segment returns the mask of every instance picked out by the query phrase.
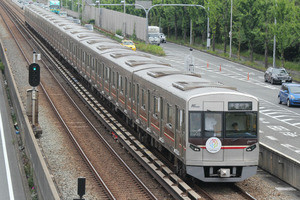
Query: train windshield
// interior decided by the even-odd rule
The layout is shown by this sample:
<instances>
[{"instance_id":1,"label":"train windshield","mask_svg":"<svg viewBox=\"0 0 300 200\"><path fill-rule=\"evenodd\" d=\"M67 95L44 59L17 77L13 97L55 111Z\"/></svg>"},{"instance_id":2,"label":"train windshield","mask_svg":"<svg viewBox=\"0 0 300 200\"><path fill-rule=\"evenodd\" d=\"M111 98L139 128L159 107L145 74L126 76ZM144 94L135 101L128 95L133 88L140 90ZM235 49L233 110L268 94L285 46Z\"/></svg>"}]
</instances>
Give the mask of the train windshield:
<instances>
[{"instance_id":1,"label":"train windshield","mask_svg":"<svg viewBox=\"0 0 300 200\"><path fill-rule=\"evenodd\" d=\"M213 137L222 137L223 129L223 125L222 121L223 121L222 113L216 112L190 112L189 129L189 137L192 138L198 138L202 137L202 136L206 138Z\"/></svg>"},{"instance_id":2,"label":"train windshield","mask_svg":"<svg viewBox=\"0 0 300 200\"><path fill-rule=\"evenodd\" d=\"M206 112L204 114L204 137L208 138L211 137L222 137L222 113Z\"/></svg>"},{"instance_id":3,"label":"train windshield","mask_svg":"<svg viewBox=\"0 0 300 200\"><path fill-rule=\"evenodd\" d=\"M189 138L200 138L204 137L205 138L214 137L223 138L224 135L226 139L227 138L257 138L257 113L253 112L228 112L224 113L220 112L197 112L189 112Z\"/></svg>"},{"instance_id":4,"label":"train windshield","mask_svg":"<svg viewBox=\"0 0 300 200\"><path fill-rule=\"evenodd\" d=\"M256 138L257 136L257 113L247 112L228 112L230 113L225 113L225 125L226 129L225 134L225 138Z\"/></svg>"},{"instance_id":5,"label":"train windshield","mask_svg":"<svg viewBox=\"0 0 300 200\"><path fill-rule=\"evenodd\" d=\"M189 129L189 137L193 138L197 138L201 137L201 136L202 114L201 112L190 112Z\"/></svg>"}]
</instances>

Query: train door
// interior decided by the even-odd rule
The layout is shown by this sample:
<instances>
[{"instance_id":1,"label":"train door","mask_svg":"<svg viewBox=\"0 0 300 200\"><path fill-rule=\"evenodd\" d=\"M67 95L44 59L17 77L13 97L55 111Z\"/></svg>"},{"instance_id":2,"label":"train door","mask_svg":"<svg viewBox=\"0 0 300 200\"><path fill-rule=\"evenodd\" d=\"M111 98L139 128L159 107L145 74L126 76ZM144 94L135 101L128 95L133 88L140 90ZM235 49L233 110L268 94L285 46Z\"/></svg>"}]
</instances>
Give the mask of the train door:
<instances>
[{"instance_id":1,"label":"train door","mask_svg":"<svg viewBox=\"0 0 300 200\"><path fill-rule=\"evenodd\" d=\"M166 106L166 122L164 128L164 139L166 144L171 147L174 147L174 142L175 142L174 138L174 134L173 127L174 129L174 124L173 120L174 120L173 110L173 106L169 103L167 103Z\"/></svg>"},{"instance_id":2,"label":"train door","mask_svg":"<svg viewBox=\"0 0 300 200\"><path fill-rule=\"evenodd\" d=\"M100 67L98 59L95 60L95 66L96 64L95 69L95 87L98 88L99 88L98 83L99 85L100 73Z\"/></svg>"},{"instance_id":3,"label":"train door","mask_svg":"<svg viewBox=\"0 0 300 200\"><path fill-rule=\"evenodd\" d=\"M153 105L152 103L152 105L153 107L150 114L149 119L150 127L156 138L157 136L158 140L161 136L161 114L160 107L161 109L160 102L160 98L154 95L150 98L152 98Z\"/></svg>"},{"instance_id":4,"label":"train door","mask_svg":"<svg viewBox=\"0 0 300 200\"><path fill-rule=\"evenodd\" d=\"M141 102L139 108L139 115L138 115L141 121L142 125L144 128L147 127L147 114L148 116L147 109L147 105L148 107L146 100L146 93L145 89L141 88L141 92L140 97Z\"/></svg>"},{"instance_id":5,"label":"train door","mask_svg":"<svg viewBox=\"0 0 300 200\"><path fill-rule=\"evenodd\" d=\"M174 152L181 157L183 157L184 153L185 144L184 141L185 141L184 136L184 131L183 133L184 127L183 129L184 121L184 110L180 109L178 106L175 106L175 150Z\"/></svg>"},{"instance_id":6,"label":"train door","mask_svg":"<svg viewBox=\"0 0 300 200\"><path fill-rule=\"evenodd\" d=\"M223 118L224 102L217 102L205 101L203 102L204 116L204 136L205 142L210 141L216 143L214 144L219 144L218 140L214 139L216 136L222 143L223 137ZM209 148L204 151L202 151L203 159L203 161L224 161L224 150L222 149L215 153L211 153Z\"/></svg>"}]
</instances>

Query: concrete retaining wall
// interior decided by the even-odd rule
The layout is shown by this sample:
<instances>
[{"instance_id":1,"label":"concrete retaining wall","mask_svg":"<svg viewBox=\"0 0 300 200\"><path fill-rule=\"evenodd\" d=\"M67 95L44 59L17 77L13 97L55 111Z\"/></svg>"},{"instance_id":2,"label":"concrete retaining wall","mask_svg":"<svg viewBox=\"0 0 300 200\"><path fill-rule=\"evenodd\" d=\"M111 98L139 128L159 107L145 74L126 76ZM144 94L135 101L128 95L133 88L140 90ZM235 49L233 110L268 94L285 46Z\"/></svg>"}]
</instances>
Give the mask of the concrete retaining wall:
<instances>
[{"instance_id":1,"label":"concrete retaining wall","mask_svg":"<svg viewBox=\"0 0 300 200\"><path fill-rule=\"evenodd\" d=\"M298 161L288 157L280 152L266 145L267 144L260 143L260 145L259 167L260 167L265 170L286 182L292 186L300 190L300 161Z\"/></svg>"},{"instance_id":2,"label":"concrete retaining wall","mask_svg":"<svg viewBox=\"0 0 300 200\"><path fill-rule=\"evenodd\" d=\"M95 19L95 25L113 33L116 33L117 30L122 30L123 35L131 35L135 34L138 39L143 40L145 41L146 37L146 18L135 16L129 14L125 14L121 12L116 11L103 8L99 8L92 6L90 6L86 5L84 9L82 17L83 17L83 21L87 21L91 19Z\"/></svg>"},{"instance_id":3,"label":"concrete retaining wall","mask_svg":"<svg viewBox=\"0 0 300 200\"><path fill-rule=\"evenodd\" d=\"M22 103L11 69L10 65L3 48L1 40L0 41L0 57L5 67L5 74L8 85L10 89L10 94L11 98L18 121L18 124L21 131L22 140L24 145L27 156L31 161L33 169L35 186L37 190L39 199L56 200L60 199L57 191L53 181L51 178L49 171L41 153L27 116L26 117L26 112Z\"/></svg>"}]
</instances>

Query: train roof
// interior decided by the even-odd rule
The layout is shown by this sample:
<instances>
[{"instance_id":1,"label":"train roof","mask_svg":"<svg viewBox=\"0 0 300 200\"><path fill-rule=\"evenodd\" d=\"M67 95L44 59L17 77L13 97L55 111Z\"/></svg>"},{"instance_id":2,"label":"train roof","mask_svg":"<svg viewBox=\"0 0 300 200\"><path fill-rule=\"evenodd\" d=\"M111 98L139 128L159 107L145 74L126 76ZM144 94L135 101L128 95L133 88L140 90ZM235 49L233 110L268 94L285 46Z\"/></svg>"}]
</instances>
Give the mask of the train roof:
<instances>
[{"instance_id":1,"label":"train roof","mask_svg":"<svg viewBox=\"0 0 300 200\"><path fill-rule=\"evenodd\" d=\"M67 17L58 15L34 5L30 5L29 8L36 12L63 32L95 53L100 55L108 60L115 63L123 69L138 76L155 85L171 93L175 94L179 97L186 100L196 96L219 92L220 93L232 93L244 95L243 93L237 92L235 88L226 86L219 82L212 82L202 78L199 74L187 73L174 68L170 64L161 62L144 53L132 51L131 49L123 46L117 42L104 36L97 32L75 23Z\"/></svg>"},{"instance_id":2,"label":"train roof","mask_svg":"<svg viewBox=\"0 0 300 200\"><path fill-rule=\"evenodd\" d=\"M48 11L34 5L30 5L29 8L36 12L40 15L46 20L66 34L75 40L79 42L87 48L96 53L104 57L120 66L124 69L130 72L138 71L143 69L163 67L170 67L170 65L166 63L163 63L153 59L148 55L144 53L132 51L130 48L122 46L117 42L102 35L94 31L89 30L85 27L74 23L67 18Z\"/></svg>"},{"instance_id":3,"label":"train roof","mask_svg":"<svg viewBox=\"0 0 300 200\"><path fill-rule=\"evenodd\" d=\"M176 69L172 68L158 68L156 69L148 69L136 72L135 74L140 77L153 84L161 88L167 92L169 92L183 99L188 100L194 97L204 95L208 95L214 93L224 93L239 94L246 95L239 92L235 89L237 88L227 86L219 82L212 82L209 80L201 78L200 74L190 73L186 73Z\"/></svg>"}]
</instances>

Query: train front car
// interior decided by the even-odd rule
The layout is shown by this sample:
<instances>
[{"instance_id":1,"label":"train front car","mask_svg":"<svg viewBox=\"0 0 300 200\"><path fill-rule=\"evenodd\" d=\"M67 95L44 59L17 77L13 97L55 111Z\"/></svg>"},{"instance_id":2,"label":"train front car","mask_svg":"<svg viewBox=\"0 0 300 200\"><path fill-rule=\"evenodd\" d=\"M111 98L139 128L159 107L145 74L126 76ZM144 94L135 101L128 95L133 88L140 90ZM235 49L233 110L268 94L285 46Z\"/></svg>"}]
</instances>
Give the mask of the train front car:
<instances>
[{"instance_id":1,"label":"train front car","mask_svg":"<svg viewBox=\"0 0 300 200\"><path fill-rule=\"evenodd\" d=\"M216 93L212 91L216 89L211 88L210 92L200 94L189 99L187 107L189 111L187 114L188 123L188 127L186 151L186 166L187 174L200 180L207 182L236 182L241 181L256 174L259 154L258 133L258 112L259 104L257 98L234 91L230 92L219 88Z\"/></svg>"}]
</instances>

